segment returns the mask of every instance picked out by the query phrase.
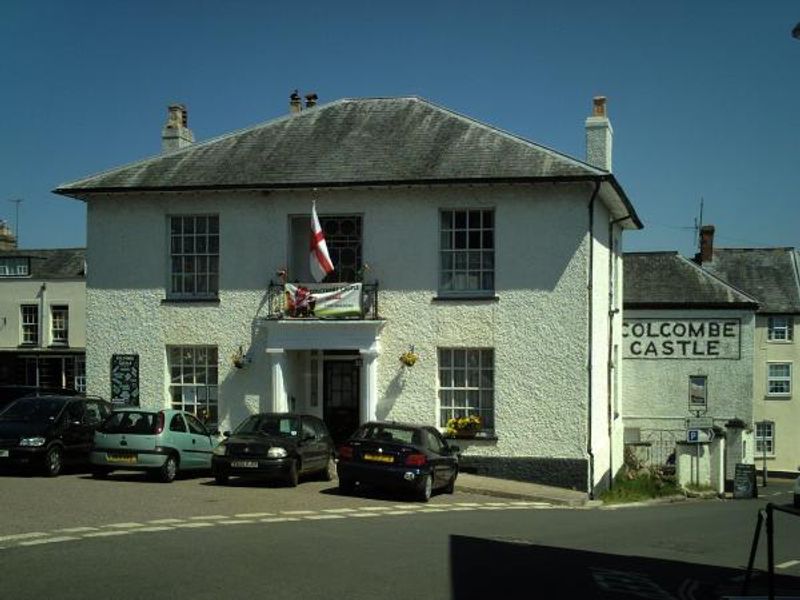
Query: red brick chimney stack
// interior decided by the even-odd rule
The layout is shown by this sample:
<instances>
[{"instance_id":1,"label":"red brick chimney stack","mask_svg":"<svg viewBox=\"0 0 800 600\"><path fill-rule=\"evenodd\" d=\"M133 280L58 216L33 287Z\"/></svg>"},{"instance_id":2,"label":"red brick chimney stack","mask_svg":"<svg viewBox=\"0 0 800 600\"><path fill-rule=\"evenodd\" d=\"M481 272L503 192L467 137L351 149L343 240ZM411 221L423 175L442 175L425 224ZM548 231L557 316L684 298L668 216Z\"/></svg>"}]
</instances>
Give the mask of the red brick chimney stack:
<instances>
[{"instance_id":1,"label":"red brick chimney stack","mask_svg":"<svg viewBox=\"0 0 800 600\"><path fill-rule=\"evenodd\" d=\"M713 262L713 247L715 228L713 225L703 225L700 229L700 242L699 263L701 264Z\"/></svg>"}]
</instances>

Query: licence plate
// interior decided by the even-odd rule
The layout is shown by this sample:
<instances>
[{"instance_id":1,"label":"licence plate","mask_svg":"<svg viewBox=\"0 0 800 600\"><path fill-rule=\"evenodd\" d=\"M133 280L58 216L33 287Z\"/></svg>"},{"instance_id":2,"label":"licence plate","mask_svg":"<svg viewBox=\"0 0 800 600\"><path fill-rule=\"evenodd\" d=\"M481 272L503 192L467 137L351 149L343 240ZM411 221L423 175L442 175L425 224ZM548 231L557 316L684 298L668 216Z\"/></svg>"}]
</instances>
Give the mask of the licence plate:
<instances>
[{"instance_id":1,"label":"licence plate","mask_svg":"<svg viewBox=\"0 0 800 600\"><path fill-rule=\"evenodd\" d=\"M363 459L367 461L377 462L384 463L394 463L394 457L389 455L373 454L367 453L363 455Z\"/></svg>"},{"instance_id":2,"label":"licence plate","mask_svg":"<svg viewBox=\"0 0 800 600\"><path fill-rule=\"evenodd\" d=\"M107 458L108 462L118 463L135 464L137 461L137 454L127 454L111 453L107 453Z\"/></svg>"},{"instance_id":3,"label":"licence plate","mask_svg":"<svg viewBox=\"0 0 800 600\"><path fill-rule=\"evenodd\" d=\"M9 457L9 451L7 450L0 450L0 458L5 458Z\"/></svg>"},{"instance_id":4,"label":"licence plate","mask_svg":"<svg viewBox=\"0 0 800 600\"><path fill-rule=\"evenodd\" d=\"M231 467L236 468L258 468L259 465L257 460L235 460L231 462Z\"/></svg>"}]
</instances>

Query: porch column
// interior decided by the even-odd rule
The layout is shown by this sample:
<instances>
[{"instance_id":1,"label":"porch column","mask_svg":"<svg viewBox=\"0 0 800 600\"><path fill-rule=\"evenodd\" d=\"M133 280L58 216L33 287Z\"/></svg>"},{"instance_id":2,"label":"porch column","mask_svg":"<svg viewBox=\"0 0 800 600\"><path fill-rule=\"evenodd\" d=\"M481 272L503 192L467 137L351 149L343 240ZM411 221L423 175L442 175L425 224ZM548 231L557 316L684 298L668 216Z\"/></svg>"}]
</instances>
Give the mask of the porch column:
<instances>
[{"instance_id":1,"label":"porch column","mask_svg":"<svg viewBox=\"0 0 800 600\"><path fill-rule=\"evenodd\" d=\"M288 395L286 387L286 355L284 349L278 348L276 349L267 349L266 352L270 361L271 383L271 402L268 406L270 411L284 413L288 412Z\"/></svg>"},{"instance_id":2,"label":"porch column","mask_svg":"<svg viewBox=\"0 0 800 600\"><path fill-rule=\"evenodd\" d=\"M374 349L360 350L362 362L361 377L362 384L361 388L360 411L360 423L378 419L377 418L376 412L378 399L377 396L377 360L379 353Z\"/></svg>"}]
</instances>

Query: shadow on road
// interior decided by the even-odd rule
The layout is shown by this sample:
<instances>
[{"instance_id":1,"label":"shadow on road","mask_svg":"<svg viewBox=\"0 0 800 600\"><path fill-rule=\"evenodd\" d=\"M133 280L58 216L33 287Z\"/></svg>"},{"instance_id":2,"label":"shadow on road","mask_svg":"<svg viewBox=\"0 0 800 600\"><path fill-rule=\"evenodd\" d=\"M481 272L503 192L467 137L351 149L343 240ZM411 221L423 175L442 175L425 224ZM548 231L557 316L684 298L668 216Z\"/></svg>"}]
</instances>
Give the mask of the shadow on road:
<instances>
[{"instance_id":1,"label":"shadow on road","mask_svg":"<svg viewBox=\"0 0 800 600\"><path fill-rule=\"evenodd\" d=\"M726 595L740 595L744 579L744 570L657 559L609 554L536 545L525 540L503 539L486 539L454 535L450 537L450 569L452 600L459 600L507 597L510 590L519 590L518 597L555 598L588 598L604 600L663 599L716 600ZM800 591L800 578L783 575L775 578L777 595L797 595ZM765 574L758 574L751 583L750 595L767 595L767 578Z\"/></svg>"}]
</instances>

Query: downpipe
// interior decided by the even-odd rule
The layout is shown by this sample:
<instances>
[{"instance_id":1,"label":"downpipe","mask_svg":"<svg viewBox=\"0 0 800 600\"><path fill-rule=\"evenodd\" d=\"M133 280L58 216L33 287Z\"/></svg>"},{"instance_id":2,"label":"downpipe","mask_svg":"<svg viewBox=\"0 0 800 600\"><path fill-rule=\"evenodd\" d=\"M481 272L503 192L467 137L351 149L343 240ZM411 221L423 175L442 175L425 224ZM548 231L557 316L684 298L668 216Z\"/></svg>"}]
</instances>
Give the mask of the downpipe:
<instances>
[{"instance_id":1,"label":"downpipe","mask_svg":"<svg viewBox=\"0 0 800 600\"><path fill-rule=\"evenodd\" d=\"M593 310L593 286L594 264L594 206L602 182L601 178L595 181L595 186L588 204L589 259L589 267L587 291L588 297L588 355L587 368L588 372L587 445L588 469L588 493L590 501L594 499L594 463L592 427L593 423L592 419L593 415L592 407L593 395Z\"/></svg>"}]
</instances>

